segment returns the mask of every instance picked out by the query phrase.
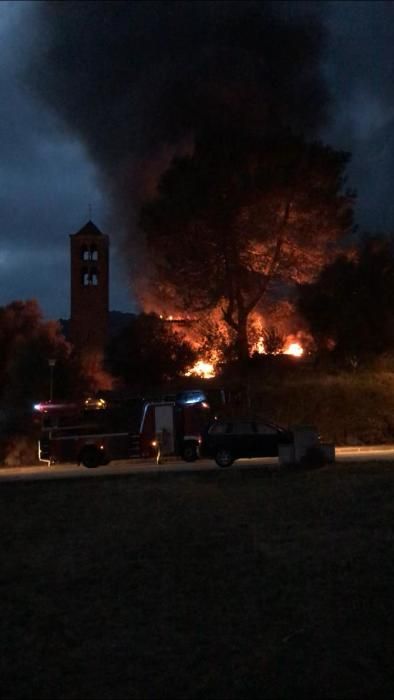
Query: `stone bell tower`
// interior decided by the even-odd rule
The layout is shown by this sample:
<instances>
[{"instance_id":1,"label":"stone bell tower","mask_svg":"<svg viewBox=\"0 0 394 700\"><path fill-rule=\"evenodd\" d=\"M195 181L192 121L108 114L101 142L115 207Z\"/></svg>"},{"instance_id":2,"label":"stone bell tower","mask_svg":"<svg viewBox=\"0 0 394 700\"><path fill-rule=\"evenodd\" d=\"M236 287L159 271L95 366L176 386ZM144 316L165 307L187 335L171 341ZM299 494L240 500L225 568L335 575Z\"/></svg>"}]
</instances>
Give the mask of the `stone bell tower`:
<instances>
[{"instance_id":1,"label":"stone bell tower","mask_svg":"<svg viewBox=\"0 0 394 700\"><path fill-rule=\"evenodd\" d=\"M104 235L90 219L78 232L70 235L71 257L71 302L70 341L79 352L103 352L108 339L109 289L109 237Z\"/></svg>"}]
</instances>

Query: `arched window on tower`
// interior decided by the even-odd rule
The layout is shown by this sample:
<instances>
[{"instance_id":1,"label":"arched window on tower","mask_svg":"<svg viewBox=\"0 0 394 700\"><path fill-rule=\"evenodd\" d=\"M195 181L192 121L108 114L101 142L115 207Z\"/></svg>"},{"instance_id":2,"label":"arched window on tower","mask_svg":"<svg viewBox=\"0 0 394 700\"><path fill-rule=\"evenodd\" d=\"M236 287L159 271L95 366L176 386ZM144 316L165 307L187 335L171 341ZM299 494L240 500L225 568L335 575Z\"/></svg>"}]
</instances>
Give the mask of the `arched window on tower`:
<instances>
[{"instance_id":1,"label":"arched window on tower","mask_svg":"<svg viewBox=\"0 0 394 700\"><path fill-rule=\"evenodd\" d=\"M81 270L81 283L83 287L91 287L89 286L98 287L98 274L97 267L83 267Z\"/></svg>"},{"instance_id":2,"label":"arched window on tower","mask_svg":"<svg viewBox=\"0 0 394 700\"><path fill-rule=\"evenodd\" d=\"M87 267L83 267L81 271L81 282L82 286L88 286L89 282L89 271Z\"/></svg>"},{"instance_id":3,"label":"arched window on tower","mask_svg":"<svg viewBox=\"0 0 394 700\"><path fill-rule=\"evenodd\" d=\"M83 245L81 249L81 259L84 261L88 261L90 258L89 250L87 246L85 245Z\"/></svg>"},{"instance_id":4,"label":"arched window on tower","mask_svg":"<svg viewBox=\"0 0 394 700\"><path fill-rule=\"evenodd\" d=\"M93 261L97 261L98 259L98 251L96 246L94 245L92 245L90 249L90 259Z\"/></svg>"}]
</instances>

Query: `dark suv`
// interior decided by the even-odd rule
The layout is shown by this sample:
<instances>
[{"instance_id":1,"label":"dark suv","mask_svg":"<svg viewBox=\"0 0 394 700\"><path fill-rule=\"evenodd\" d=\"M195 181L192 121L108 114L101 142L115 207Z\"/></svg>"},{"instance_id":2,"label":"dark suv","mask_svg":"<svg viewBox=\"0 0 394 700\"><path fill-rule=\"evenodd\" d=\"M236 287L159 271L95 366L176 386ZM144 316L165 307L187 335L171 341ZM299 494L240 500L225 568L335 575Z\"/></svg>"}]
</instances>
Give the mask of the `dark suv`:
<instances>
[{"instance_id":1,"label":"dark suv","mask_svg":"<svg viewBox=\"0 0 394 700\"><path fill-rule=\"evenodd\" d=\"M200 452L203 457L212 457L220 467L229 467L237 458L246 458L278 456L279 444L292 444L293 436L290 431L271 423L255 420L241 420L231 419L216 421L210 427L204 436L202 442Z\"/></svg>"}]
</instances>

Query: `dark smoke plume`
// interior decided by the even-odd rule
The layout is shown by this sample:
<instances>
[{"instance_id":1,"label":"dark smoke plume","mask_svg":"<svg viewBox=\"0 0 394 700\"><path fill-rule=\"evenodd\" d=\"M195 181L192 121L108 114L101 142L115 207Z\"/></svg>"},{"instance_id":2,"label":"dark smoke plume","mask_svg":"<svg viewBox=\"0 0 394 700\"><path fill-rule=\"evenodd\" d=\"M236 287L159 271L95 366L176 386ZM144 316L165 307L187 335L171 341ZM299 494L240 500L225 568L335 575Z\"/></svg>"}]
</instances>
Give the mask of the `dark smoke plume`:
<instances>
[{"instance_id":1,"label":"dark smoke plume","mask_svg":"<svg viewBox=\"0 0 394 700\"><path fill-rule=\"evenodd\" d=\"M281 124L290 124L295 130L315 134L326 118L328 99L320 68L323 34L318 20L285 10L289 3L182 1L144 2L41 2L35 5L41 40L34 53L29 80L34 74L34 90L57 114L69 130L81 138L104 178L114 209L120 217L131 241L135 235L134 204L153 189L158 175L169 163L174 154L192 149L195 137L206 131L239 128L262 131Z\"/></svg>"}]
</instances>

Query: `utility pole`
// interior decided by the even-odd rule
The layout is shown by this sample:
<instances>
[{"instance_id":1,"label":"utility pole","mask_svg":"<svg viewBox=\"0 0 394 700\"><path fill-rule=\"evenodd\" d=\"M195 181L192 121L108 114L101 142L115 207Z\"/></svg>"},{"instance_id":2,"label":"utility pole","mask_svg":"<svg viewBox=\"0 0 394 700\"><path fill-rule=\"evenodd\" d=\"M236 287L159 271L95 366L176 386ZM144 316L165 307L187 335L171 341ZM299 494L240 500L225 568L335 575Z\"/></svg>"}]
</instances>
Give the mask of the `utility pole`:
<instances>
[{"instance_id":1,"label":"utility pole","mask_svg":"<svg viewBox=\"0 0 394 700\"><path fill-rule=\"evenodd\" d=\"M48 363L50 370L50 397L49 397L51 402L53 399L53 382L54 368L56 364L56 359L50 359L49 358Z\"/></svg>"}]
</instances>

